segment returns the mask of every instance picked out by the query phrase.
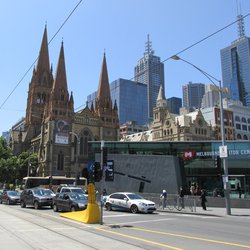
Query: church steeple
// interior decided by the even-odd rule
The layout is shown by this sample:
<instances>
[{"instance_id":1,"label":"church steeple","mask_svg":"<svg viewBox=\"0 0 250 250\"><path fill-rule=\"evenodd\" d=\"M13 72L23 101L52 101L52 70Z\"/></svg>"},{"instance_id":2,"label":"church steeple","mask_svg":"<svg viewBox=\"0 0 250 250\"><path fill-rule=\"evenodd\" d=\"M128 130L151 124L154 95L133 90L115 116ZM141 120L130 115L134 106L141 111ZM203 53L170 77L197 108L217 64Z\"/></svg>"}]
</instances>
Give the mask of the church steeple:
<instances>
[{"instance_id":1,"label":"church steeple","mask_svg":"<svg viewBox=\"0 0 250 250\"><path fill-rule=\"evenodd\" d=\"M66 92L64 93L68 92L67 84L66 69L65 64L64 49L63 42L62 42L60 51L58 63L57 67L55 80L54 82L52 91L55 98L60 98L60 94L61 95L63 90Z\"/></svg>"},{"instance_id":2,"label":"church steeple","mask_svg":"<svg viewBox=\"0 0 250 250\"><path fill-rule=\"evenodd\" d=\"M35 127L31 130L36 132L35 134L39 133L42 120L44 113L45 104L48 102L51 93L53 81L53 77L52 72L50 68L49 55L48 46L47 31L47 27L45 26L37 63L36 67L33 69L33 73L31 81L29 85L28 98L26 112L26 125L27 127L31 126Z\"/></svg>"},{"instance_id":3,"label":"church steeple","mask_svg":"<svg viewBox=\"0 0 250 250\"><path fill-rule=\"evenodd\" d=\"M42 80L41 79L42 75L43 77L44 72L50 72L49 52L48 49L47 31L47 28L45 25L45 27L42 40L41 46L40 48L38 60L36 69L38 77L38 79Z\"/></svg>"},{"instance_id":4,"label":"church steeple","mask_svg":"<svg viewBox=\"0 0 250 250\"><path fill-rule=\"evenodd\" d=\"M115 110L112 105L112 101L110 91L108 75L106 59L106 57L105 53L104 53L101 71L99 84L98 91L96 99L95 108L95 112L100 118L102 122L102 135L100 139L103 140L111 140L111 135L115 133L116 134L119 123L118 116L117 107L116 105Z\"/></svg>"},{"instance_id":5,"label":"church steeple","mask_svg":"<svg viewBox=\"0 0 250 250\"><path fill-rule=\"evenodd\" d=\"M68 121L70 121L72 117L73 111L74 99L73 101L73 96L72 92L69 98L69 95L67 83L66 70L64 52L64 48L63 43L62 41L57 67L56 74L51 93L50 101L46 112L46 117L50 120L57 120L62 119Z\"/></svg>"},{"instance_id":6,"label":"church steeple","mask_svg":"<svg viewBox=\"0 0 250 250\"><path fill-rule=\"evenodd\" d=\"M108 108L112 107L111 102L110 91L108 75L106 59L106 57L105 53L104 53L100 78L98 90L97 96L97 100L100 107L103 107Z\"/></svg>"}]
</instances>

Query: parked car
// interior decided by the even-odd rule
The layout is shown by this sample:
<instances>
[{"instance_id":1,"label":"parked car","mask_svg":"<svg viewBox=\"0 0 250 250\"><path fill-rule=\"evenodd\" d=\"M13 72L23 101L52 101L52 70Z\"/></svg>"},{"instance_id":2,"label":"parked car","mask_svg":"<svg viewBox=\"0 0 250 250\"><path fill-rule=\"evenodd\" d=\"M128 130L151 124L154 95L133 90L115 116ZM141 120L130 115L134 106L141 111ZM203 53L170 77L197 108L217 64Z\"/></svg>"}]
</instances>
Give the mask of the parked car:
<instances>
[{"instance_id":1,"label":"parked car","mask_svg":"<svg viewBox=\"0 0 250 250\"><path fill-rule=\"evenodd\" d=\"M53 197L55 197L55 194L49 189L27 189L23 191L20 196L20 204L22 208L25 208L27 206L34 206L35 209L38 209L44 206L50 206L52 209L53 205Z\"/></svg>"},{"instance_id":2,"label":"parked car","mask_svg":"<svg viewBox=\"0 0 250 250\"><path fill-rule=\"evenodd\" d=\"M134 193L122 192L117 192L105 197L104 201L104 205L108 211L113 210L121 210L130 211L133 213L143 212L144 213L153 213L156 209L155 203L153 201L147 200L142 197L139 195Z\"/></svg>"},{"instance_id":3,"label":"parked car","mask_svg":"<svg viewBox=\"0 0 250 250\"><path fill-rule=\"evenodd\" d=\"M20 203L20 193L18 191L10 190L6 190L8 191L3 191L1 195L0 196L0 201L1 205L3 203L9 204L8 205L12 204L16 204Z\"/></svg>"},{"instance_id":4,"label":"parked car","mask_svg":"<svg viewBox=\"0 0 250 250\"><path fill-rule=\"evenodd\" d=\"M67 193L63 192L56 195L53 200L53 210L56 212L60 210L61 211L77 211L87 209L88 199L84 194L81 194L73 192L69 192Z\"/></svg>"}]
</instances>

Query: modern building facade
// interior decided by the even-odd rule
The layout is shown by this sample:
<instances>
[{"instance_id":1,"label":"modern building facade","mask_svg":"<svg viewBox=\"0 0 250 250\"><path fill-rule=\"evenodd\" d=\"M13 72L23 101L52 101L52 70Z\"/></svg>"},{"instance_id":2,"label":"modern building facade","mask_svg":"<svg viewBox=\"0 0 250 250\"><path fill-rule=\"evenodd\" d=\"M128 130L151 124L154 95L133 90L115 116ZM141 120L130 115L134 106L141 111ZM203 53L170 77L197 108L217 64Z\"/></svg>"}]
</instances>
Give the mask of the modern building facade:
<instances>
[{"instance_id":1,"label":"modern building facade","mask_svg":"<svg viewBox=\"0 0 250 250\"><path fill-rule=\"evenodd\" d=\"M139 125L143 125L148 123L148 110L147 89L147 85L129 80L119 78L110 84L110 91L113 104L115 101L118 109L118 113L119 123L122 124L132 121L137 123ZM87 96L87 101L89 108L91 105L91 103L95 103L97 92L95 92Z\"/></svg>"},{"instance_id":2,"label":"modern building facade","mask_svg":"<svg viewBox=\"0 0 250 250\"><path fill-rule=\"evenodd\" d=\"M193 110L197 109L201 107L202 98L205 92L205 84L201 83L194 83L190 82L187 84L182 86L183 98L183 107L187 108L188 109L193 109Z\"/></svg>"},{"instance_id":3,"label":"modern building facade","mask_svg":"<svg viewBox=\"0 0 250 250\"><path fill-rule=\"evenodd\" d=\"M148 120L152 122L153 116L153 109L156 105L157 96L161 85L165 92L164 71L164 64L161 62L160 57L154 55L154 51L152 48L152 44L150 40L149 39L149 35L145 46L145 50L144 55L138 62L134 69L134 79L136 82L140 82L145 84L147 85L147 89L148 111Z\"/></svg>"},{"instance_id":4,"label":"modern building facade","mask_svg":"<svg viewBox=\"0 0 250 250\"><path fill-rule=\"evenodd\" d=\"M219 88L216 86L212 84L209 84L205 86L205 94L204 94L202 99L201 108L207 108L215 106L219 106L220 104L219 92ZM230 98L230 94L228 88L222 88L222 98Z\"/></svg>"},{"instance_id":5,"label":"modern building facade","mask_svg":"<svg viewBox=\"0 0 250 250\"><path fill-rule=\"evenodd\" d=\"M223 86L228 88L230 91L231 99L241 101L244 106L250 106L250 38L245 36L244 29L244 25L243 20L241 15L238 17L239 21L239 34L239 38L236 40L229 46L221 50L221 62L222 74Z\"/></svg>"},{"instance_id":6,"label":"modern building facade","mask_svg":"<svg viewBox=\"0 0 250 250\"><path fill-rule=\"evenodd\" d=\"M193 182L197 183L201 188L205 188L210 194L216 188L223 189L223 177L224 173L223 166L216 163L219 156L219 148L221 145L221 141L215 141L211 141L177 142L166 141L156 142L109 142L105 143L108 153L108 158L115 161L114 182L108 182L105 187L108 192L115 190L122 191L122 188L126 188L133 192L153 192L160 193L161 190L168 187L173 181L184 187L190 187ZM241 183L241 189L244 194L249 194L250 190L250 141L231 141L227 142L228 152L228 156L227 160L229 176L229 182L237 180ZM89 149L90 160L94 161L100 154L101 149L100 142L90 142ZM176 177L177 173L173 171L173 166L181 173L182 179L181 183L176 181ZM170 187L169 193L173 192ZM161 160L165 157L166 161Z\"/></svg>"},{"instance_id":7,"label":"modern building facade","mask_svg":"<svg viewBox=\"0 0 250 250\"><path fill-rule=\"evenodd\" d=\"M172 98L167 98L167 106L170 113L179 114L180 114L180 109L182 106L182 99L178 97L170 97Z\"/></svg>"}]
</instances>

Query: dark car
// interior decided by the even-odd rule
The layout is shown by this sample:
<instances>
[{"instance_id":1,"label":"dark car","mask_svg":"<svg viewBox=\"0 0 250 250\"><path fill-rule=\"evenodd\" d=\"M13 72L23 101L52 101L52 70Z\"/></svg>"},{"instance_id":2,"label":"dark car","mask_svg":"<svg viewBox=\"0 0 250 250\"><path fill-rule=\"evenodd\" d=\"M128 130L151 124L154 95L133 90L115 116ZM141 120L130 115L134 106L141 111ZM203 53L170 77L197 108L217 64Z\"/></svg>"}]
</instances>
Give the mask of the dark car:
<instances>
[{"instance_id":1,"label":"dark car","mask_svg":"<svg viewBox=\"0 0 250 250\"><path fill-rule=\"evenodd\" d=\"M22 208L25 208L27 206L34 206L35 209L38 209L44 206L50 206L52 209L53 205L53 199L55 195L50 189L27 189L23 191L20 196L20 204Z\"/></svg>"},{"instance_id":2,"label":"dark car","mask_svg":"<svg viewBox=\"0 0 250 250\"><path fill-rule=\"evenodd\" d=\"M10 190L6 190L8 191L3 191L3 192L0 196L0 201L1 205L3 203L9 204L8 205L12 204L16 204L20 203L20 193L18 191Z\"/></svg>"},{"instance_id":3,"label":"dark car","mask_svg":"<svg viewBox=\"0 0 250 250\"><path fill-rule=\"evenodd\" d=\"M88 198L83 194L82 194L71 192L67 193L60 193L56 195L53 200L53 210L56 212L60 210L61 211L76 211L83 210L87 208Z\"/></svg>"}]
</instances>

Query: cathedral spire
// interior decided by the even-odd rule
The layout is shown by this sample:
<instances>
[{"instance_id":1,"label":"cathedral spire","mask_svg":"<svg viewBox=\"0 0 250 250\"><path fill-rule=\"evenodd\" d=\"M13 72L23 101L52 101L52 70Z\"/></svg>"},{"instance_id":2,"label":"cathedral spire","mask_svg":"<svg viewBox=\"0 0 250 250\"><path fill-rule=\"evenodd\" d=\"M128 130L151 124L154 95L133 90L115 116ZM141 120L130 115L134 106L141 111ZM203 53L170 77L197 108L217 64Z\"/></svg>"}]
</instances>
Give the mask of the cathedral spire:
<instances>
[{"instance_id":1,"label":"cathedral spire","mask_svg":"<svg viewBox=\"0 0 250 250\"><path fill-rule=\"evenodd\" d=\"M49 54L48 46L47 33L47 28L45 25L44 34L43 32L43 37L39 53L37 65L37 70L38 76L39 78L45 73L43 72L48 72L50 71Z\"/></svg>"},{"instance_id":2,"label":"cathedral spire","mask_svg":"<svg viewBox=\"0 0 250 250\"><path fill-rule=\"evenodd\" d=\"M57 93L57 98L61 99L60 98L60 94L62 90L66 92L68 92L67 84L66 71L65 63L64 50L63 42L62 42L60 51L58 63L56 73L55 80L53 86L53 90L51 90L55 93L53 94Z\"/></svg>"},{"instance_id":3,"label":"cathedral spire","mask_svg":"<svg viewBox=\"0 0 250 250\"><path fill-rule=\"evenodd\" d=\"M107 104L110 104L111 100L110 93L109 81L108 76L107 65L106 61L106 57L105 52L103 58L101 73L100 76L99 86L98 89L97 98L100 107L106 107L107 109Z\"/></svg>"}]
</instances>

